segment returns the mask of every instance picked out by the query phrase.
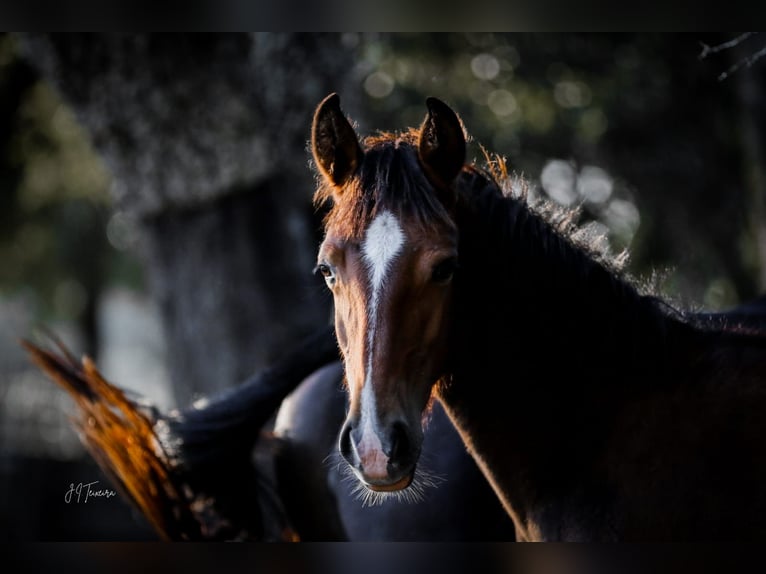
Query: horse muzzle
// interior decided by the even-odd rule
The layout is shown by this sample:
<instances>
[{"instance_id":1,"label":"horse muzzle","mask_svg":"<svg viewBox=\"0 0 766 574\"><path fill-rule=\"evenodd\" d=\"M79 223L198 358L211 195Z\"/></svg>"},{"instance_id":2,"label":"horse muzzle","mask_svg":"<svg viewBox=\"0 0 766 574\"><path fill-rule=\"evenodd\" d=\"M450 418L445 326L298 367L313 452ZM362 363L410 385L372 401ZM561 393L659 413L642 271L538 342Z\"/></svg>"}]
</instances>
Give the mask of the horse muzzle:
<instances>
[{"instance_id":1,"label":"horse muzzle","mask_svg":"<svg viewBox=\"0 0 766 574\"><path fill-rule=\"evenodd\" d=\"M387 492L402 490L408 487L413 479L420 449L416 446L404 423L395 423L384 433L377 432L369 422L360 428L348 420L341 431L339 443L340 453L366 487L374 491Z\"/></svg>"}]
</instances>

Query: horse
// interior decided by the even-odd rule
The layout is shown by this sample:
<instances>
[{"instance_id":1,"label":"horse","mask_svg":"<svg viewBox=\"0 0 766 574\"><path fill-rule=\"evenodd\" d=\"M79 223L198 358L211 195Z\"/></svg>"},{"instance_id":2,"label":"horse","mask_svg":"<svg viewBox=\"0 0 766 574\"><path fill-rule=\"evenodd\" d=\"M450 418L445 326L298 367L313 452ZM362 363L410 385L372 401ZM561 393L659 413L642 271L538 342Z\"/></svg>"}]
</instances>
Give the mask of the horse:
<instances>
[{"instance_id":1,"label":"horse","mask_svg":"<svg viewBox=\"0 0 766 574\"><path fill-rule=\"evenodd\" d=\"M316 107L311 130L311 149L318 174L315 204L329 206L316 265L333 296L335 329L344 364L349 406L337 449L369 496L386 499L418 485L418 466L423 443L423 418L437 398L513 522L518 541L632 541L758 539L766 536L766 384L766 337L762 330L718 317L681 311L656 294L646 293L572 225L562 225L552 210L534 209L509 184L502 162L490 161L486 168L466 163L466 136L461 119L445 102L429 97L421 127L359 139L341 108L339 95L331 94Z\"/></svg>"}]
</instances>

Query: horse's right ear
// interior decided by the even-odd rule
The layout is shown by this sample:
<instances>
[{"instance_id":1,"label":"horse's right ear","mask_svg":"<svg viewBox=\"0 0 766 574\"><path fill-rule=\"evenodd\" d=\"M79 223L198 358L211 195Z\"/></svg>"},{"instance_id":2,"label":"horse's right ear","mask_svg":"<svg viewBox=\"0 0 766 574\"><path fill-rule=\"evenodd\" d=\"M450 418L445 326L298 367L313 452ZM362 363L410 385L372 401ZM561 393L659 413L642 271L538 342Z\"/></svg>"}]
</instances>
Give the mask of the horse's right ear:
<instances>
[{"instance_id":1,"label":"horse's right ear","mask_svg":"<svg viewBox=\"0 0 766 574\"><path fill-rule=\"evenodd\" d=\"M326 97L318 106L315 112L312 127L312 151L315 162L323 176L339 190L355 172L361 162L363 153L354 130L340 108L340 97L334 93Z\"/></svg>"}]
</instances>

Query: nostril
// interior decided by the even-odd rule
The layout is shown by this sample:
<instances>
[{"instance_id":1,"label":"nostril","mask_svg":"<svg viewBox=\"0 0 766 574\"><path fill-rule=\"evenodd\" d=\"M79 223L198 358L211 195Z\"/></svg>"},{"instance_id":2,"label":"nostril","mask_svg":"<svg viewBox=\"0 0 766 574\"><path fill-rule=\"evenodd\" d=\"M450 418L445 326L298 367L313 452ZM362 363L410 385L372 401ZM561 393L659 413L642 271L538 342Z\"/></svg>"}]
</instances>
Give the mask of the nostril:
<instances>
[{"instance_id":1,"label":"nostril","mask_svg":"<svg viewBox=\"0 0 766 574\"><path fill-rule=\"evenodd\" d=\"M389 458L390 464L395 465L401 464L408 455L410 445L407 431L405 425L402 423L394 423L390 438L390 445L391 443Z\"/></svg>"},{"instance_id":2,"label":"nostril","mask_svg":"<svg viewBox=\"0 0 766 574\"><path fill-rule=\"evenodd\" d=\"M353 464L352 459L352 452L351 437L352 425L348 422L342 429L339 441L339 450L344 459L351 464Z\"/></svg>"}]
</instances>

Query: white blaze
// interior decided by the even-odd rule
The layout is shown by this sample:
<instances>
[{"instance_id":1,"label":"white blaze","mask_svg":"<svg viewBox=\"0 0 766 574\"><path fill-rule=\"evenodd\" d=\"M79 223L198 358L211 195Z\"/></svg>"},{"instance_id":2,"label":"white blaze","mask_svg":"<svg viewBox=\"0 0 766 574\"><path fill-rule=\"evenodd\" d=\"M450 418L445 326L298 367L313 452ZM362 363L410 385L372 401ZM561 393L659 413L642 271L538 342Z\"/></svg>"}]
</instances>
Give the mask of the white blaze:
<instances>
[{"instance_id":1,"label":"white blaze","mask_svg":"<svg viewBox=\"0 0 766 574\"><path fill-rule=\"evenodd\" d=\"M382 446L378 437L373 428L373 422L376 417L375 397L372 388L372 361L380 294L385 283L385 279L391 263L401 251L405 241L405 236L397 219L387 210L376 216L368 228L362 246L363 256L370 276L371 294L368 312L369 317L368 340L368 353L364 385L362 389L361 421L362 425L362 438L358 446L359 454L363 459L365 473L385 476L387 460L382 453Z\"/></svg>"},{"instance_id":2,"label":"white blaze","mask_svg":"<svg viewBox=\"0 0 766 574\"><path fill-rule=\"evenodd\" d=\"M373 292L373 313L375 310L375 304L385 277L389 264L401 250L405 240L404 234L398 221L388 210L376 216L368 228L363 243L363 255L371 275L371 281Z\"/></svg>"}]
</instances>

